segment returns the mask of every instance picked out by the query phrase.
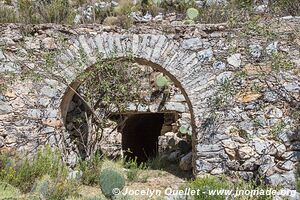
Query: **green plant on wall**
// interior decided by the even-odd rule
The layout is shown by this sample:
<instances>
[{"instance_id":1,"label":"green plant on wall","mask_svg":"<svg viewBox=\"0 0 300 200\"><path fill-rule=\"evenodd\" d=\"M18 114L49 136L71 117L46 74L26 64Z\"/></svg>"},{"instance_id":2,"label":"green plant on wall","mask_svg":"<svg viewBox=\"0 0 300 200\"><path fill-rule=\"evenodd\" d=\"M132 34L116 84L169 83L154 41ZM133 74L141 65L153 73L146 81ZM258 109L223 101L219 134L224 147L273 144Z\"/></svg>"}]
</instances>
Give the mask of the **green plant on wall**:
<instances>
[{"instance_id":1,"label":"green plant on wall","mask_svg":"<svg viewBox=\"0 0 300 200\"><path fill-rule=\"evenodd\" d=\"M276 123L272 126L271 127L270 132L271 136L275 139L278 139L278 136L283 130L287 125L284 121L280 120L280 121Z\"/></svg>"},{"instance_id":2,"label":"green plant on wall","mask_svg":"<svg viewBox=\"0 0 300 200\"><path fill-rule=\"evenodd\" d=\"M188 9L186 14L187 14L188 19L192 20L196 20L199 15L199 11L195 8L190 8Z\"/></svg>"},{"instance_id":3,"label":"green plant on wall","mask_svg":"<svg viewBox=\"0 0 300 200\"><path fill-rule=\"evenodd\" d=\"M180 133L184 135L188 135L191 136L192 135L191 126L188 124L184 124L180 126L179 131Z\"/></svg>"},{"instance_id":4,"label":"green plant on wall","mask_svg":"<svg viewBox=\"0 0 300 200\"><path fill-rule=\"evenodd\" d=\"M167 77L163 75L159 75L158 78L157 76L155 82L157 87L161 89L164 88L168 87L170 83L170 82Z\"/></svg>"},{"instance_id":5,"label":"green plant on wall","mask_svg":"<svg viewBox=\"0 0 300 200\"><path fill-rule=\"evenodd\" d=\"M194 24L196 19L199 17L199 11L195 8L188 8L186 12L187 20L183 21L187 24Z\"/></svg>"}]
</instances>

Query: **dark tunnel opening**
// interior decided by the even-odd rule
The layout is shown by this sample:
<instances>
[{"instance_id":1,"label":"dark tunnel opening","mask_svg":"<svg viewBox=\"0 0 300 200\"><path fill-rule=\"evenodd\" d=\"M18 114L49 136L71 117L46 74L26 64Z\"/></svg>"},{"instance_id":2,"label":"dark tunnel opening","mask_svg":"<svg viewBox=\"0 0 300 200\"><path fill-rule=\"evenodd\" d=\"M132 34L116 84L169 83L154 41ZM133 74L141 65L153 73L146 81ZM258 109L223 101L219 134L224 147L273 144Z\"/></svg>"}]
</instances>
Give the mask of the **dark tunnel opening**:
<instances>
[{"instance_id":1,"label":"dark tunnel opening","mask_svg":"<svg viewBox=\"0 0 300 200\"><path fill-rule=\"evenodd\" d=\"M129 115L126 121L122 130L122 148L126 159L136 159L137 163L145 162L149 159L155 157L158 152L158 136L160 136L162 127L164 123L164 113L150 113L146 114L137 114Z\"/></svg>"}]
</instances>

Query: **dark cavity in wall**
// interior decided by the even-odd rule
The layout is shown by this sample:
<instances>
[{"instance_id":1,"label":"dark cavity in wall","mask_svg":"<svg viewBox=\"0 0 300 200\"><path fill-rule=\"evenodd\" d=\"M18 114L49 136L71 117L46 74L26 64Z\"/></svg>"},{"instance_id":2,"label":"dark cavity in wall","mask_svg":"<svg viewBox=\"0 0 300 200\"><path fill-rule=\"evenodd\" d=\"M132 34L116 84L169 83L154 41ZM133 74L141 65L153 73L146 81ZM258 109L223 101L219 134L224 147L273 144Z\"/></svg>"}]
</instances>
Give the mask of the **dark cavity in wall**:
<instances>
[{"instance_id":1,"label":"dark cavity in wall","mask_svg":"<svg viewBox=\"0 0 300 200\"><path fill-rule=\"evenodd\" d=\"M122 148L126 159L136 159L138 163L145 162L149 159L157 156L158 150L158 137L160 136L162 127L164 123L164 113L148 113L144 114L132 114L128 116L123 127L122 132Z\"/></svg>"}]
</instances>

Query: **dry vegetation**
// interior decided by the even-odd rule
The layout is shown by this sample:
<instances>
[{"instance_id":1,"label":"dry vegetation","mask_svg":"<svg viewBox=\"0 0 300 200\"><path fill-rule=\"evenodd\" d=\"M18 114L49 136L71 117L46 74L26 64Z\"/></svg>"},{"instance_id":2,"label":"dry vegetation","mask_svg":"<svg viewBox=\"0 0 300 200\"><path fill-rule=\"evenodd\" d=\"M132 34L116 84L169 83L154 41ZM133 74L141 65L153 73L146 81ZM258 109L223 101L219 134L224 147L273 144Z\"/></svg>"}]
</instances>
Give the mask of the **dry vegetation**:
<instances>
[{"instance_id":1,"label":"dry vegetation","mask_svg":"<svg viewBox=\"0 0 300 200\"><path fill-rule=\"evenodd\" d=\"M187 19L186 15L188 8L194 8L198 10L200 14L193 20L198 23L212 23L248 21L253 15L259 15L263 17L268 17L292 15L295 16L300 15L300 2L292 0L270 0L268 7L265 11L258 13L255 10L260 1L248 0L230 0L226 5L205 5L202 7L197 7L194 0L190 0L186 1L176 0L169 4L170 1L160 0L141 0L136 3L138 4L133 4L131 0L120 0L118 6L111 6L107 8L98 9L94 6L95 4L88 0L79 0L71 1L71 3L67 0L35 1L29 0L20 0L14 9L12 6L4 6L0 8L0 23L24 23L28 24L45 23L52 23L73 24L76 14L78 14L79 7L84 8L89 5L92 8L91 15L88 19L80 18L79 23L104 23L107 25L116 25L128 28L134 22L130 16L131 12L139 12L143 14L149 13L154 16L160 13L168 14L169 13L174 12L183 20ZM6 0L6 5L13 5L12 1Z\"/></svg>"}]
</instances>

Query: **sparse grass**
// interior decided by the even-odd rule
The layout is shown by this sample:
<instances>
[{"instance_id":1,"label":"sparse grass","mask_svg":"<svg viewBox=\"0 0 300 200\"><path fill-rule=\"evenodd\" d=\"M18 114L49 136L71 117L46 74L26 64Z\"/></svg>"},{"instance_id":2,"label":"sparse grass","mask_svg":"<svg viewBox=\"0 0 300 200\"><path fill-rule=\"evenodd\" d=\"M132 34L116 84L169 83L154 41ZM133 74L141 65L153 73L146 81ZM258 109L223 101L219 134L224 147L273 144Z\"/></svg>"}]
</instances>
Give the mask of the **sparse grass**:
<instances>
[{"instance_id":1,"label":"sparse grass","mask_svg":"<svg viewBox=\"0 0 300 200\"><path fill-rule=\"evenodd\" d=\"M159 13L165 13L176 12L183 20L186 13L186 11L190 8L198 9L200 14L196 21L200 23L217 23L228 22L232 25L238 24L240 22L246 22L251 20L251 18L258 15L263 16L267 15L272 16L282 16L291 15L295 16L300 15L300 2L289 0L273 0L269 2L269 8L265 13L259 14L255 13L254 9L256 5L253 0L232 0L225 4L218 4L204 5L204 7L198 8L197 7L194 0L177 0L173 1L159 0L140 0L135 6L131 0L120 0L118 6L114 8L100 9L95 7L93 10L93 14L92 19L86 20L81 18L81 23L102 23L106 17L114 16L120 19L118 25L127 28L132 24L131 18L129 16L132 11L141 11L144 15L148 12L155 16ZM38 1L24 0L20 0L19 3L18 12L6 7L0 9L0 23L22 22L23 23L63 23L72 24L75 16L75 9L81 6L90 4L91 2L84 0L78 0L70 2L66 0ZM6 5L12 5L12 0L5 0ZM19 12L19 16L15 15Z\"/></svg>"},{"instance_id":2,"label":"sparse grass","mask_svg":"<svg viewBox=\"0 0 300 200\"><path fill-rule=\"evenodd\" d=\"M234 199L243 200L270 200L274 198L270 195L254 195L252 196L243 194L242 192L247 190L250 191L255 191L253 190L262 191L262 190L266 191L271 188L266 185L260 185L258 184L254 181L247 181L239 180L234 182L234 183L230 181L224 177L216 177L208 175L206 176L197 178L189 184L189 187L196 190L199 189L200 192L196 195L194 199L197 200L207 199L208 200L224 200L228 198L228 195L227 198L224 191L224 195L216 195L216 191L214 196L213 193L215 190L219 190L219 192L223 190L232 190L232 194L229 196L233 196L235 195ZM211 195L209 195L209 190L211 193ZM235 191L239 191L236 194Z\"/></svg>"},{"instance_id":3,"label":"sparse grass","mask_svg":"<svg viewBox=\"0 0 300 200\"><path fill-rule=\"evenodd\" d=\"M288 0L270 0L269 5L271 12L274 15L283 16L287 15L298 16L300 15L300 1Z\"/></svg>"},{"instance_id":4,"label":"sparse grass","mask_svg":"<svg viewBox=\"0 0 300 200\"><path fill-rule=\"evenodd\" d=\"M208 192L210 190L217 190L228 189L233 188L233 184L223 178L219 178L211 176L206 176L204 177L195 179L195 180L190 183L190 187L195 190L200 190L200 192L193 198L196 200L204 200L202 199L211 200L224 200L225 198L224 196L218 195L209 195Z\"/></svg>"},{"instance_id":5,"label":"sparse grass","mask_svg":"<svg viewBox=\"0 0 300 200\"><path fill-rule=\"evenodd\" d=\"M66 165L62 162L60 153L56 150L52 150L50 147L46 147L44 150L40 150L35 157L31 159L27 158L24 160L12 159L6 156L1 155L0 162L1 163L0 170L0 179L14 186L19 188L22 192L29 192L36 179L41 177L47 174L51 177L56 177L67 178L67 169Z\"/></svg>"},{"instance_id":6,"label":"sparse grass","mask_svg":"<svg viewBox=\"0 0 300 200\"><path fill-rule=\"evenodd\" d=\"M195 1L193 0L180 0L170 1L162 0L159 6L163 8L165 11L181 13L185 13L187 9L191 7L195 7Z\"/></svg>"},{"instance_id":7,"label":"sparse grass","mask_svg":"<svg viewBox=\"0 0 300 200\"><path fill-rule=\"evenodd\" d=\"M18 5L19 15L19 21L26 24L33 24L40 23L41 21L41 20L37 14L39 14L35 11L34 6L35 6L33 2L34 1L28 0L20 0Z\"/></svg>"},{"instance_id":8,"label":"sparse grass","mask_svg":"<svg viewBox=\"0 0 300 200\"><path fill-rule=\"evenodd\" d=\"M90 160L86 161L80 161L78 167L78 171L79 169L82 173L81 182L86 185L97 185L99 182L99 175L101 171L102 163L103 162L100 155L96 154Z\"/></svg>"},{"instance_id":9,"label":"sparse grass","mask_svg":"<svg viewBox=\"0 0 300 200\"><path fill-rule=\"evenodd\" d=\"M0 23L16 23L18 21L16 13L14 9L6 7L0 7Z\"/></svg>"},{"instance_id":10,"label":"sparse grass","mask_svg":"<svg viewBox=\"0 0 300 200\"><path fill-rule=\"evenodd\" d=\"M138 164L136 159L132 159L130 160L124 161L124 166L127 170L126 172L127 178L129 181L134 182L139 181L142 170L146 170L146 165L144 163Z\"/></svg>"},{"instance_id":11,"label":"sparse grass","mask_svg":"<svg viewBox=\"0 0 300 200\"><path fill-rule=\"evenodd\" d=\"M284 52L274 52L271 57L271 62L272 70L276 72L278 72L282 70L291 70L294 66L294 64L288 59L287 54L286 56Z\"/></svg>"},{"instance_id":12,"label":"sparse grass","mask_svg":"<svg viewBox=\"0 0 300 200\"><path fill-rule=\"evenodd\" d=\"M52 0L51 2L47 3L48 2L42 3L42 2L35 5L39 14L39 15L42 19L42 22L45 23L70 23L74 16L73 12L69 4L68 0Z\"/></svg>"},{"instance_id":13,"label":"sparse grass","mask_svg":"<svg viewBox=\"0 0 300 200\"><path fill-rule=\"evenodd\" d=\"M166 160L167 159L160 156L157 156L153 158L148 160L148 162L146 164L150 169L159 170L165 169L168 165L168 161Z\"/></svg>"},{"instance_id":14,"label":"sparse grass","mask_svg":"<svg viewBox=\"0 0 300 200\"><path fill-rule=\"evenodd\" d=\"M274 139L278 139L278 136L283 130L286 126L286 123L281 120L280 121L276 123L271 127L270 132L271 135Z\"/></svg>"},{"instance_id":15,"label":"sparse grass","mask_svg":"<svg viewBox=\"0 0 300 200\"><path fill-rule=\"evenodd\" d=\"M49 2L43 1L20 0L18 3L18 12L16 12L16 9L5 7L0 8L0 23L14 23L19 22L27 24L50 23L55 23L72 24L75 14L72 8L69 4L67 0L54 0Z\"/></svg>"}]
</instances>

